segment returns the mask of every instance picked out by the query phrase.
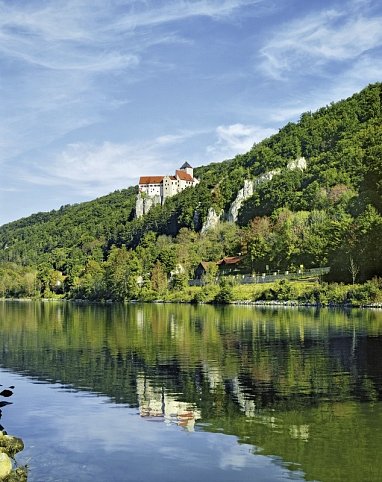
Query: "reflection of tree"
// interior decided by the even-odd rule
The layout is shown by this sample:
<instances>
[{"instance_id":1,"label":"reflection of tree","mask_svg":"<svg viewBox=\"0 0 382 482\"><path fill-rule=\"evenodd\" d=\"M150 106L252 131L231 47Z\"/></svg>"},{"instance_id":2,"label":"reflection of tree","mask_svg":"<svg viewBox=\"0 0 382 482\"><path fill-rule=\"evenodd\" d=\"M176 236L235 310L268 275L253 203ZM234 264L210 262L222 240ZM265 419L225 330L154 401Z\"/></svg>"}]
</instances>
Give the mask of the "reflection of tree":
<instances>
[{"instance_id":1,"label":"reflection of tree","mask_svg":"<svg viewBox=\"0 0 382 482\"><path fill-rule=\"evenodd\" d=\"M2 334L0 349L2 366L50 381L57 381L108 395L115 401L141 407L142 413L160 413L164 419L173 411L178 424L186 416L208 422L208 430L219 430L236 435L239 439L262 447L265 453L280 455L285 460L298 460L310 467L312 479L333 480L327 475L336 465L339 454L337 449L325 449L323 456L328 466L325 470L319 467L320 444L324 440L318 431L321 419L327 433L333 430L333 440L340 440L346 464L355 456L355 449L348 439L351 430L370 441L371 422L362 411L362 405L351 404L349 400L377 403L382 397L382 364L380 356L382 327L382 313L367 311L342 311L295 309L272 310L237 307L137 305L101 307L54 303L24 304L1 303L0 308L0 327ZM372 450L382 449L382 440L377 439ZM376 421L381 422L381 414L376 408Z\"/></svg>"},{"instance_id":2,"label":"reflection of tree","mask_svg":"<svg viewBox=\"0 0 382 482\"><path fill-rule=\"evenodd\" d=\"M4 303L1 326L4 346L19 346L19 351L3 351L2 360L4 364L40 377L72 384L107 394L119 402L137 404L136 386L137 374L142 371L174 392L187 394L191 401L198 400L201 386L205 392L214 393L220 383L224 388L225 395L238 403L238 397L231 389L234 383L244 392L247 399L255 400L257 408L280 405L317 403L321 398L343 399L351 395L358 397L366 391L360 381L372 374L371 383L379 399L382 392L381 382L374 372L375 360L365 358L365 351L354 348L354 328L358 334L358 348L363 347L366 331L371 335L382 332L382 315L362 312L366 324L356 311L353 317L344 312L327 311L287 310L278 311L228 308L152 305L102 308L91 306L73 306L56 303L44 304L26 304L21 311L19 304L16 310L11 303Z\"/></svg>"}]
</instances>

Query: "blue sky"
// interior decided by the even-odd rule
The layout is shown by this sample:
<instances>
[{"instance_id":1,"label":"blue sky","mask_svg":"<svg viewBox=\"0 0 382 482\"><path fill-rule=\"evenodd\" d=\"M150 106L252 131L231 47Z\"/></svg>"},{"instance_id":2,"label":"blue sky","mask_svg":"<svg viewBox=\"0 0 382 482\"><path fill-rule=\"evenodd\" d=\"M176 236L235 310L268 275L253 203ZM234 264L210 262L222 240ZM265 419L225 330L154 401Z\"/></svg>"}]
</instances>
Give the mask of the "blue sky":
<instances>
[{"instance_id":1,"label":"blue sky","mask_svg":"<svg viewBox=\"0 0 382 482\"><path fill-rule=\"evenodd\" d=\"M82 202L137 183L140 175L171 173L186 160L195 166L223 160L248 150L254 143L272 134L288 122L298 120L301 113L349 96L369 83L382 80L382 3L375 0L324 1L285 0L0 0L0 224L40 211L56 209L65 204Z\"/></svg>"}]
</instances>

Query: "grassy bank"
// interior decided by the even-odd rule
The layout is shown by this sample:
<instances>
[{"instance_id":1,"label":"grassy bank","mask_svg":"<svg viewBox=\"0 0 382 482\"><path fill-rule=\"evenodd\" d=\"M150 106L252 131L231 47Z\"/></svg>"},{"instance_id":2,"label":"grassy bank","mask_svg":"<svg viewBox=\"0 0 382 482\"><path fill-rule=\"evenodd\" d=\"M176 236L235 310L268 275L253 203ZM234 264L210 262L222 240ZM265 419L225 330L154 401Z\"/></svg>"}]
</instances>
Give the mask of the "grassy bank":
<instances>
[{"instance_id":1,"label":"grassy bank","mask_svg":"<svg viewBox=\"0 0 382 482\"><path fill-rule=\"evenodd\" d=\"M382 279L374 279L362 284L349 285L341 283L326 283L299 281L277 281L273 283L238 285L229 280L220 285L209 285L201 287L188 287L178 291L171 291L164 293L160 296L154 292L143 292L140 301L188 302L193 303L245 303L290 302L301 304L352 306L356 307L377 304L382 304Z\"/></svg>"},{"instance_id":2,"label":"grassy bank","mask_svg":"<svg viewBox=\"0 0 382 482\"><path fill-rule=\"evenodd\" d=\"M234 279L224 278L220 284L211 284L200 287L193 286L167 290L160 293L149 289L142 289L136 299L128 301L179 303L254 304L270 304L274 303L281 304L358 307L369 306L382 306L382 278L375 278L362 284L351 284L285 280L277 281L270 283L248 284L235 284ZM66 300L89 302L112 302L112 300L91 298L72 298L53 294L49 299L43 301ZM23 301L42 298L22 298Z\"/></svg>"}]
</instances>

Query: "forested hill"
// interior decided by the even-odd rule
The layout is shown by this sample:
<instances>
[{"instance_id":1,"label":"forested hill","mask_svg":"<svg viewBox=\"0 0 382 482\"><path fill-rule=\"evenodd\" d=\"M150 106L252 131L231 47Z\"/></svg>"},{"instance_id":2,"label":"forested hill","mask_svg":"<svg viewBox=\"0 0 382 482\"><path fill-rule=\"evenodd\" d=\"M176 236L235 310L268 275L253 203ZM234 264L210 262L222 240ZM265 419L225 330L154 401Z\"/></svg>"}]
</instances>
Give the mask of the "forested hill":
<instances>
[{"instance_id":1,"label":"forested hill","mask_svg":"<svg viewBox=\"0 0 382 482\"><path fill-rule=\"evenodd\" d=\"M71 292L75 283L79 286L90 264L102 270L123 252L137 257L136 275L150 280L156 267L167 274L179 263L185 268L185 277L191 277L199 261L215 261L224 255L245 254L253 270L262 271L266 264L278 269L285 269L301 264L308 266L331 265L333 278L343 279L349 276L349 260L357 260L359 277L365 279L382 274L382 196L382 83L376 83L349 98L312 112L303 113L298 123L289 123L275 135L253 146L249 152L221 163L214 163L194 170L201 183L167 200L164 206L155 206L144 218L134 219L136 188L119 191L87 203L64 207L49 213L40 213L0 227L0 260L4 270L16 269L15 265L35 267L41 272L54 272L65 280L65 290ZM223 222L229 209L246 179L254 184L254 192L241 206L236 224ZM199 232L211 209L220 216L221 224L203 235ZM305 168L290 169L291 162L303 158L306 162Z\"/></svg>"}]
</instances>

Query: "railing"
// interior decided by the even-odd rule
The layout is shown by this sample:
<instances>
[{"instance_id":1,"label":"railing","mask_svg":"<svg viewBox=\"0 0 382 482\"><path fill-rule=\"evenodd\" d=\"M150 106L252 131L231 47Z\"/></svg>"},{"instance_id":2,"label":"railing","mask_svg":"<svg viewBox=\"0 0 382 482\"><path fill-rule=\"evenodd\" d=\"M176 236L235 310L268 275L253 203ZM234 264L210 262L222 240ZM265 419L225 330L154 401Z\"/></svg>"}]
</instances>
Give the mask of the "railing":
<instances>
[{"instance_id":1,"label":"railing","mask_svg":"<svg viewBox=\"0 0 382 482\"><path fill-rule=\"evenodd\" d=\"M301 269L296 272L292 272L286 271L282 273L279 271L275 271L272 273L265 273L252 275L244 274L237 274L232 276L232 277L236 283L241 284L268 283L278 280L300 280L314 278L318 278L330 272L330 267L319 267L321 268ZM202 286L205 284L203 279L193 279L189 281L189 286ZM218 283L218 278L216 280Z\"/></svg>"}]
</instances>

